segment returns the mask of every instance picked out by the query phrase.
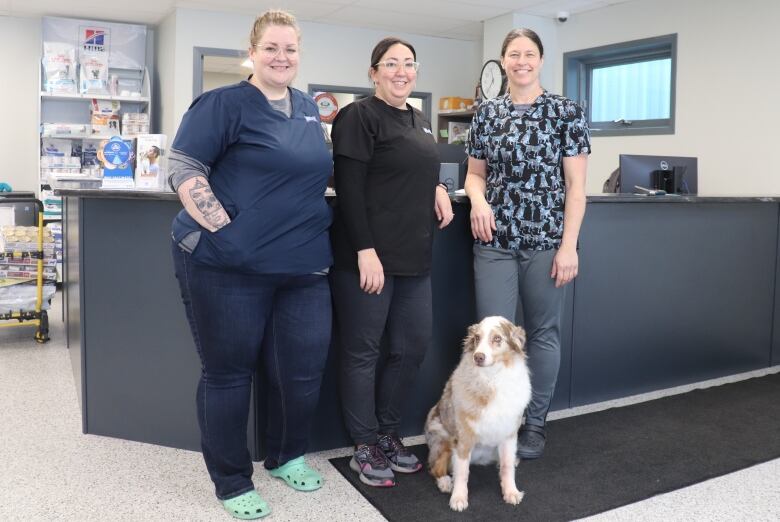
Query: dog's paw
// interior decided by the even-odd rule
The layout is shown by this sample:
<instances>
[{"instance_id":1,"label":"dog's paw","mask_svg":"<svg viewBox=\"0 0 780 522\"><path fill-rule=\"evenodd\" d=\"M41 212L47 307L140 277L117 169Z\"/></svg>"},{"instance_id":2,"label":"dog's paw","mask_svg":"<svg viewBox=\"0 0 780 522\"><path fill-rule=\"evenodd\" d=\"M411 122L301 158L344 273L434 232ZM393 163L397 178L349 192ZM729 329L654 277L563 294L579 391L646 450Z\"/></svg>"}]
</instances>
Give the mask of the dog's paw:
<instances>
[{"instance_id":1,"label":"dog's paw","mask_svg":"<svg viewBox=\"0 0 780 522\"><path fill-rule=\"evenodd\" d=\"M519 504L522 500L524 496L524 492L521 492L515 488L511 490L505 490L502 492L504 501L509 504L515 505Z\"/></svg>"},{"instance_id":2,"label":"dog's paw","mask_svg":"<svg viewBox=\"0 0 780 522\"><path fill-rule=\"evenodd\" d=\"M453 488L452 478L448 475L446 475L436 479L437 486L439 490L443 493L451 493Z\"/></svg>"},{"instance_id":3,"label":"dog's paw","mask_svg":"<svg viewBox=\"0 0 780 522\"><path fill-rule=\"evenodd\" d=\"M467 495L459 495L453 494L450 499L449 505L452 510L460 512L465 510L468 506L468 499Z\"/></svg>"}]
</instances>

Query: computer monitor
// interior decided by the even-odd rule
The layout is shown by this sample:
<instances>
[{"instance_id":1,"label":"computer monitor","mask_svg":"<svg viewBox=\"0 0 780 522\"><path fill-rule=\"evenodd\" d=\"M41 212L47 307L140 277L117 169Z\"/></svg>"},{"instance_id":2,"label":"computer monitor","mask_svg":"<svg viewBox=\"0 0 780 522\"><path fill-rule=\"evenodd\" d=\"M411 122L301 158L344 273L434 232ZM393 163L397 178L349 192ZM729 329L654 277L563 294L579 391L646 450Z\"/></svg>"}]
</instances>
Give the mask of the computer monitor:
<instances>
[{"instance_id":1,"label":"computer monitor","mask_svg":"<svg viewBox=\"0 0 780 522\"><path fill-rule=\"evenodd\" d=\"M452 167L444 167L447 172L446 176L452 178L455 183L451 187L449 182L445 179L441 178L442 173L440 172L440 181L447 184L449 191L453 191L463 188L464 184L467 167L467 157L463 145L455 145L443 143L437 143L441 162L446 163L454 163L458 164L458 171L456 177L452 171L446 170Z\"/></svg>"},{"instance_id":2,"label":"computer monitor","mask_svg":"<svg viewBox=\"0 0 780 522\"><path fill-rule=\"evenodd\" d=\"M17 198L0 195L0 225L33 226L37 224L38 217L37 213L38 209L32 200L16 201Z\"/></svg>"},{"instance_id":3,"label":"computer monitor","mask_svg":"<svg viewBox=\"0 0 780 522\"><path fill-rule=\"evenodd\" d=\"M635 186L651 189L663 189L668 193L697 194L698 190L697 176L697 158L691 157L657 156L622 154L619 157L620 183L620 193L636 193Z\"/></svg>"}]
</instances>

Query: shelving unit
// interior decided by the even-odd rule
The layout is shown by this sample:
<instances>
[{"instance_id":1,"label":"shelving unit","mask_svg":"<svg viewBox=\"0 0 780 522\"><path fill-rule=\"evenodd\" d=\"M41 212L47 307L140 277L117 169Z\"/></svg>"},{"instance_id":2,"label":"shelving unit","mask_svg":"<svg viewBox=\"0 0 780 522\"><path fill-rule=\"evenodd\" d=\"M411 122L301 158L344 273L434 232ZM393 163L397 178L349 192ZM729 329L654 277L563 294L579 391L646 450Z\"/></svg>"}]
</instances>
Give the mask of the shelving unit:
<instances>
[{"instance_id":1,"label":"shelving unit","mask_svg":"<svg viewBox=\"0 0 780 522\"><path fill-rule=\"evenodd\" d=\"M103 140L109 139L113 134L89 134L85 133L67 134L43 132L43 123L63 123L88 124L90 120L90 106L93 99L120 102L119 118L125 112L144 112L148 114L150 109L149 83L147 72L143 71L143 96L118 96L83 94L52 94L44 91L40 92L41 147L44 139L57 139L70 140L83 146L84 142L92 142L96 146ZM42 176L41 162L39 158L39 196L44 205L44 221L48 227L52 229L56 242L58 282L62 280L62 230L60 222L62 218L62 198L53 194L51 183L54 179L75 179L100 181L98 177L88 175L81 172L72 174L51 174L52 178Z\"/></svg>"},{"instance_id":2,"label":"shelving unit","mask_svg":"<svg viewBox=\"0 0 780 522\"><path fill-rule=\"evenodd\" d=\"M59 100L68 100L79 101L96 99L99 100L114 101L146 104L150 103L150 96L117 96L93 94L54 94L43 91L40 94L41 98L45 98Z\"/></svg>"},{"instance_id":3,"label":"shelving unit","mask_svg":"<svg viewBox=\"0 0 780 522\"><path fill-rule=\"evenodd\" d=\"M463 111L440 111L438 114L438 125L439 133L437 136L438 143L448 144L448 137L443 137L440 131L445 130L449 131L449 125L451 122L464 123L468 125L471 121L475 111L473 110L467 110Z\"/></svg>"},{"instance_id":4,"label":"shelving unit","mask_svg":"<svg viewBox=\"0 0 780 522\"><path fill-rule=\"evenodd\" d=\"M101 141L119 134L119 132L107 134L103 128L99 134L92 134L91 117L92 100L119 102L119 121L125 113L147 113L151 122L151 80L148 61L149 34L145 26L53 17L42 17L41 66L39 70L39 102L38 113L40 144L38 171L38 185L39 199L44 203L44 222L51 228L57 241L58 281L61 281L62 241L62 198L54 195L51 184L56 179L100 181L97 167L83 164L85 157L76 150L82 151L88 142L93 148L98 148ZM108 62L108 78L116 77L120 88L128 92L137 91L138 95L113 95L106 93L75 93L48 92L45 80L43 54L45 42L61 43L75 46L74 68L79 67L79 54L87 47L83 36L94 34L93 28L104 33L98 45L105 45L109 53ZM71 146L61 144L66 153L69 148L71 153L53 165L47 160L44 166L44 140L70 140ZM44 124L56 124L62 129L45 129ZM56 132L69 127L81 132ZM121 136L128 140L134 136Z\"/></svg>"}]
</instances>

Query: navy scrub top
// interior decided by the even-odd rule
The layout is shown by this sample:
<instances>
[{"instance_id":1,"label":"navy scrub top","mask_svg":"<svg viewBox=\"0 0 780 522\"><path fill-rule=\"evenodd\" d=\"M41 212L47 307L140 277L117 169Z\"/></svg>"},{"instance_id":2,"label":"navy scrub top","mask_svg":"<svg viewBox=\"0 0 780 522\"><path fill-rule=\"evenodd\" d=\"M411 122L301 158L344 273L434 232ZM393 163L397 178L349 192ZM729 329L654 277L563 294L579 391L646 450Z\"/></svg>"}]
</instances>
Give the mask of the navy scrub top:
<instances>
[{"instance_id":1,"label":"navy scrub top","mask_svg":"<svg viewBox=\"0 0 780 522\"><path fill-rule=\"evenodd\" d=\"M231 218L231 222L214 233L205 230L183 209L173 221L173 239L177 243L190 232L201 231L200 241L192 253L193 261L212 267L251 273L278 274L309 274L326 268L333 264L328 232L333 217L324 195L332 167L331 155L326 145L317 107L311 98L296 89L290 89L292 112L290 117L272 108L264 95L253 84L243 81L238 84L212 90L195 99L181 122L172 148L196 159L210 168L209 182L214 193Z\"/></svg>"}]
</instances>

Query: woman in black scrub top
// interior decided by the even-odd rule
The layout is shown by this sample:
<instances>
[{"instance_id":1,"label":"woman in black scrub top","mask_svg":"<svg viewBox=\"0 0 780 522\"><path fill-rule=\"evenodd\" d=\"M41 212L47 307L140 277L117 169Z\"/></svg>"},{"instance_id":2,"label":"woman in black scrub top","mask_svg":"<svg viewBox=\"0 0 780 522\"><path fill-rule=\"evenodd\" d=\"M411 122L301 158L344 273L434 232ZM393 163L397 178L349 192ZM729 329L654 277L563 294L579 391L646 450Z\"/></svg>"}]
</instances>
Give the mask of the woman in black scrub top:
<instances>
[{"instance_id":1,"label":"woman in black scrub top","mask_svg":"<svg viewBox=\"0 0 780 522\"><path fill-rule=\"evenodd\" d=\"M335 262L332 276L341 363L341 395L346 425L355 445L355 452L350 465L364 483L375 486L394 486L394 472L411 473L421 470L422 464L404 446L398 435L401 410L432 338L432 306L430 274L434 225L445 228L454 216L446 188L438 184L440 160L431 126L421 112L406 103L414 87L419 67L413 45L397 38L384 38L372 51L369 75L375 86L375 95L348 104L339 112L332 129L337 205L332 235ZM376 373L381 338L386 335L390 354L381 374Z\"/></svg>"}]
</instances>

